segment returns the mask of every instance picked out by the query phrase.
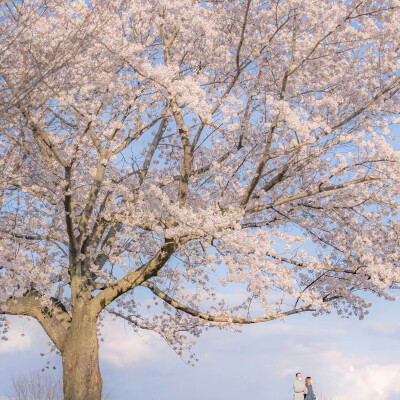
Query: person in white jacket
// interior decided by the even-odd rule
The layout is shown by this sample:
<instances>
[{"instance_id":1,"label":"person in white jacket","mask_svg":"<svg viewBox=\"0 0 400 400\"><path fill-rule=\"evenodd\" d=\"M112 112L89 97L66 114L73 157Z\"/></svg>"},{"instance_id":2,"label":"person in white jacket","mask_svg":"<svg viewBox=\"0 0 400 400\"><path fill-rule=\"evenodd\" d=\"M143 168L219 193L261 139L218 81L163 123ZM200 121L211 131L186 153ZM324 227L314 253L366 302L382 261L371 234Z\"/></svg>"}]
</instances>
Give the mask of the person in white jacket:
<instances>
[{"instance_id":1,"label":"person in white jacket","mask_svg":"<svg viewBox=\"0 0 400 400\"><path fill-rule=\"evenodd\" d=\"M294 395L293 400L304 400L304 397L306 393L307 395L307 390L305 386L301 381L302 377L301 373L297 373L296 376L296 380L294 384L293 385Z\"/></svg>"}]
</instances>

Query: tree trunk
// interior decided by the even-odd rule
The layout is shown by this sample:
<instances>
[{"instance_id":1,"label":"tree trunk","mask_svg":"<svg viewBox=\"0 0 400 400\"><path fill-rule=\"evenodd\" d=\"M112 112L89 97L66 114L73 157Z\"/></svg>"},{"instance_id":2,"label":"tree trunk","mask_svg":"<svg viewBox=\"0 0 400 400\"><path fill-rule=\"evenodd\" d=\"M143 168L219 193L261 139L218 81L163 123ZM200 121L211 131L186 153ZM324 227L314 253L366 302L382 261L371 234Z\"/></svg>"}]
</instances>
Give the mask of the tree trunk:
<instances>
[{"instance_id":1,"label":"tree trunk","mask_svg":"<svg viewBox=\"0 0 400 400\"><path fill-rule=\"evenodd\" d=\"M92 316L88 312L82 311L73 315L72 321L65 340L62 353L64 400L101 400L102 384L102 380L99 365L97 327L96 318Z\"/></svg>"}]
</instances>

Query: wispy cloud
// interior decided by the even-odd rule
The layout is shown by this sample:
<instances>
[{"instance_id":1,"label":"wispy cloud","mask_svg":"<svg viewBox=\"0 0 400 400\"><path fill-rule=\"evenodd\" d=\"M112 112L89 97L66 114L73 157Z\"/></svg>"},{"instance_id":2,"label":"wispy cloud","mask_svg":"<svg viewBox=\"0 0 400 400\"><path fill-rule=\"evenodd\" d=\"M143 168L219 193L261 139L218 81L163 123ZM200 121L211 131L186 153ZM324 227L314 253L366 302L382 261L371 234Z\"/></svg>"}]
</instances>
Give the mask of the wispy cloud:
<instances>
[{"instance_id":1,"label":"wispy cloud","mask_svg":"<svg viewBox=\"0 0 400 400\"><path fill-rule=\"evenodd\" d=\"M165 343L156 335L152 333L140 331L139 333L134 332L133 328L120 321L113 321L106 319L104 322L104 328L102 331L102 337L104 340L100 346L100 356L103 361L118 369L127 368L140 368L156 362L160 362L170 355L170 351Z\"/></svg>"},{"instance_id":2,"label":"wispy cloud","mask_svg":"<svg viewBox=\"0 0 400 400\"><path fill-rule=\"evenodd\" d=\"M26 320L22 319L13 318L11 330L7 336L9 340L5 341L0 339L0 354L13 353L18 352L25 351L29 350L32 346L32 338L33 336L30 330L32 326L27 326ZM35 329L36 327L32 328Z\"/></svg>"},{"instance_id":3,"label":"wispy cloud","mask_svg":"<svg viewBox=\"0 0 400 400\"><path fill-rule=\"evenodd\" d=\"M365 325L364 332L373 336L392 338L396 338L396 339L400 337L400 321L390 321L386 322L378 321L368 321Z\"/></svg>"}]
</instances>

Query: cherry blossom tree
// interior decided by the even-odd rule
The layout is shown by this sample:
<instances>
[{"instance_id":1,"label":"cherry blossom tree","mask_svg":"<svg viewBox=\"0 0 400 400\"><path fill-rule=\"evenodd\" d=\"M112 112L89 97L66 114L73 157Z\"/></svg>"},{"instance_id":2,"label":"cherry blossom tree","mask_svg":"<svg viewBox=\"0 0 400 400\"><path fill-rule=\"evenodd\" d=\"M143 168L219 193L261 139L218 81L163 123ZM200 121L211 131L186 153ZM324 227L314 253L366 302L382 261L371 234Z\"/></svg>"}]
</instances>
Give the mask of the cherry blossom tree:
<instances>
[{"instance_id":1,"label":"cherry blossom tree","mask_svg":"<svg viewBox=\"0 0 400 400\"><path fill-rule=\"evenodd\" d=\"M156 331L180 354L190 360L192 340L211 327L229 329L246 324L259 323L307 312L317 315L337 310L338 314L364 316L369 305L364 295L372 292L390 301L400 279L399 250L399 154L395 146L397 117L400 110L400 0L336 0L312 1L288 0L233 0L229 1L165 0L69 0L1 1L0 54L0 127L0 314L30 316L38 320L62 356L65 400L100 400L102 387L98 356L98 330L106 314L125 319L135 328ZM234 289L243 296L234 305L223 296Z\"/></svg>"}]
</instances>

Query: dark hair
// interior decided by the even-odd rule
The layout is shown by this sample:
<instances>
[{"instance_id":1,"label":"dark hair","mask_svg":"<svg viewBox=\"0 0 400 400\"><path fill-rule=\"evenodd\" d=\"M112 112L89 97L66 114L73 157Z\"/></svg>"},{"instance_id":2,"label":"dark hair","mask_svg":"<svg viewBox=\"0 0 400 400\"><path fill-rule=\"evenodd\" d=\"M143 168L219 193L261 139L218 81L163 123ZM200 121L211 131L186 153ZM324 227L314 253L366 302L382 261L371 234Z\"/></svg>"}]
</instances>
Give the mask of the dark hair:
<instances>
[{"instance_id":1,"label":"dark hair","mask_svg":"<svg viewBox=\"0 0 400 400\"><path fill-rule=\"evenodd\" d=\"M301 374L299 371L297 374L296 372L296 377L300 374Z\"/></svg>"},{"instance_id":2,"label":"dark hair","mask_svg":"<svg viewBox=\"0 0 400 400\"><path fill-rule=\"evenodd\" d=\"M310 378L312 377L306 377L306 380L305 381L307 385L307 381L312 379Z\"/></svg>"}]
</instances>

